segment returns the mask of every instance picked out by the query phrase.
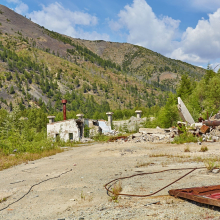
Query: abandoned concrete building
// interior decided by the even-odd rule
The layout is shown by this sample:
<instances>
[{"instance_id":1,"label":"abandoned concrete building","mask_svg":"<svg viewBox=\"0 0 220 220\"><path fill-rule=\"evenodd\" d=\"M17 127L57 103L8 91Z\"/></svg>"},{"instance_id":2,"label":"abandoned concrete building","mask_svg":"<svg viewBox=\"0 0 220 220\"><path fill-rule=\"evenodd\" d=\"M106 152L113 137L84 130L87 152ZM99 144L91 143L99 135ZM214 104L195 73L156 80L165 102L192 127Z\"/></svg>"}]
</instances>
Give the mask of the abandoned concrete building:
<instances>
[{"instance_id":1,"label":"abandoned concrete building","mask_svg":"<svg viewBox=\"0 0 220 220\"><path fill-rule=\"evenodd\" d=\"M62 100L63 108L63 121L54 122L56 121L54 121L55 117L56 116L48 116L49 122L47 125L47 136L53 138L54 140L59 139L60 139L66 142L69 141L79 141L83 139L84 137L84 130L86 126L89 128L89 136L90 138L95 136L96 135L101 133L105 134L113 132L112 131L112 124L118 130L119 128L124 126L128 127L128 130L131 131L135 130L138 126L138 128L143 126L140 125L147 119L145 118L141 119L141 115L142 111L138 110L136 111L137 117L130 117L132 118L128 120L118 121L114 121L112 120L113 112L107 112L106 114L108 117L108 121L103 120L83 119L84 115L82 114L77 114L78 119L72 119L66 120L66 106L67 100Z\"/></svg>"},{"instance_id":2,"label":"abandoned concrete building","mask_svg":"<svg viewBox=\"0 0 220 220\"><path fill-rule=\"evenodd\" d=\"M47 124L47 135L55 139L57 139L59 138L65 141L65 142L70 140L71 141L80 141L80 140L83 136L84 129L84 124L82 120L78 119L71 119L69 120L61 121L57 122L51 121L51 123ZM55 116L48 116L49 119Z\"/></svg>"},{"instance_id":3,"label":"abandoned concrete building","mask_svg":"<svg viewBox=\"0 0 220 220\"><path fill-rule=\"evenodd\" d=\"M60 139L66 142L67 141L80 141L80 140L84 135L84 122L82 118L66 120L66 106L67 100L62 100L63 108L63 121L54 122L54 120L55 116L48 116L49 122L47 125L47 136L56 139Z\"/></svg>"},{"instance_id":4,"label":"abandoned concrete building","mask_svg":"<svg viewBox=\"0 0 220 220\"><path fill-rule=\"evenodd\" d=\"M84 136L84 128L86 124L89 128L89 136L91 137L97 134L102 132L102 130L99 124L98 120L87 119L83 119L84 114L77 114L78 119L72 119L66 120L66 106L67 100L62 100L63 108L63 121L54 122L54 120L55 116L48 116L49 122L47 125L47 137L51 137L55 139L53 140L60 139L66 142L69 141L80 141Z\"/></svg>"}]
</instances>

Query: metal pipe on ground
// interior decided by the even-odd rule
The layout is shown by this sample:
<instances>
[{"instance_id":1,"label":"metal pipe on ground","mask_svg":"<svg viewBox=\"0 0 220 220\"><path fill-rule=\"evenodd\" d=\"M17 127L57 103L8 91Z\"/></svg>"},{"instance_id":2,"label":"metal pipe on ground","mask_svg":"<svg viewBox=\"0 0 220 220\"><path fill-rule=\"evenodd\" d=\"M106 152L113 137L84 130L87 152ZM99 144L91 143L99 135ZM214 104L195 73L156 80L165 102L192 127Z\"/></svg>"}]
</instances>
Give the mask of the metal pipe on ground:
<instances>
[{"instance_id":1,"label":"metal pipe on ground","mask_svg":"<svg viewBox=\"0 0 220 220\"><path fill-rule=\"evenodd\" d=\"M215 121L205 120L206 121L201 122L207 126L219 126L220 125L220 121L214 120Z\"/></svg>"}]
</instances>

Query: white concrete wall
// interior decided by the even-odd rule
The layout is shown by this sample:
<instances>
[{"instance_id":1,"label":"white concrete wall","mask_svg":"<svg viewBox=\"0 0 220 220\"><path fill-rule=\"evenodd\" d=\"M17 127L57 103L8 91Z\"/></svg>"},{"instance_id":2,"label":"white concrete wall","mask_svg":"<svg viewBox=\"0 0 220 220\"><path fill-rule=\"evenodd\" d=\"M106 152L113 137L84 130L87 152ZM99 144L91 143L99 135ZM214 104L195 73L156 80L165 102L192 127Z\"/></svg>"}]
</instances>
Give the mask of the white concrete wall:
<instances>
[{"instance_id":1,"label":"white concrete wall","mask_svg":"<svg viewBox=\"0 0 220 220\"><path fill-rule=\"evenodd\" d=\"M69 133L73 133L73 141L79 141L80 139L80 132L75 120L76 119L72 119L68 120L47 124L47 136L49 137L56 138L56 134L59 134L61 140L65 141L65 142L69 140Z\"/></svg>"},{"instance_id":2,"label":"white concrete wall","mask_svg":"<svg viewBox=\"0 0 220 220\"><path fill-rule=\"evenodd\" d=\"M137 118L133 116L131 118L127 120L117 121L113 121L113 124L116 130L123 130L123 127L127 127L127 130L130 132L135 131L141 127L143 127L142 122L143 124L146 120L146 118Z\"/></svg>"}]
</instances>

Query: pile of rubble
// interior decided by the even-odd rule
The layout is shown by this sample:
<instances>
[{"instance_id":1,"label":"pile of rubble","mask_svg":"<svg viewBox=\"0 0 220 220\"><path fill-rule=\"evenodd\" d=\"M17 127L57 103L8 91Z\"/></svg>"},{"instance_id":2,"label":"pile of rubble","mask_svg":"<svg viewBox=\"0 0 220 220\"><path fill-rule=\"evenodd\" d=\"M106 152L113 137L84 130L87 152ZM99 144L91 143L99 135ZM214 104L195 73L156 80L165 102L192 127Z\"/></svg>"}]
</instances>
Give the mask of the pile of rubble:
<instances>
[{"instance_id":1,"label":"pile of rubble","mask_svg":"<svg viewBox=\"0 0 220 220\"><path fill-rule=\"evenodd\" d=\"M129 136L120 136L110 141L121 142L131 142L135 143L140 142L148 142L157 143L164 142L168 143L173 141L173 139L177 134L178 136L178 129L174 128L166 129L162 129L158 127L159 128L153 129L155 128L141 128L139 129L139 133L136 133Z\"/></svg>"},{"instance_id":2,"label":"pile of rubble","mask_svg":"<svg viewBox=\"0 0 220 220\"><path fill-rule=\"evenodd\" d=\"M202 134L203 141L212 142L218 142L220 139L220 126L216 127L210 128L210 131L204 134Z\"/></svg>"},{"instance_id":3,"label":"pile of rubble","mask_svg":"<svg viewBox=\"0 0 220 220\"><path fill-rule=\"evenodd\" d=\"M162 142L165 143L169 143L173 141L175 136L177 136L183 132L184 130L191 133L195 136L200 137L202 141L212 142L216 142L220 140L220 112L206 120L199 118L199 123L195 123L195 122L188 110L183 102L179 96L178 99L178 106L179 112L181 117L184 122L177 122L178 128L174 127L167 129L162 129L158 127L154 129L155 128L140 128L139 133L133 134L127 137L123 136L113 139L110 141L123 142L147 142L158 143ZM117 130L108 135L116 135L118 134Z\"/></svg>"},{"instance_id":4,"label":"pile of rubble","mask_svg":"<svg viewBox=\"0 0 220 220\"><path fill-rule=\"evenodd\" d=\"M182 133L180 129L174 127L167 129L163 129L158 127L156 128L141 128L139 129L139 133L136 133L126 137L127 136L120 136L113 139L110 141L121 142L131 142L135 143L140 142L163 143L170 143L174 141L174 137L180 135L178 134ZM207 125L200 123L196 123L198 124L195 128L195 125L191 127L190 127L186 130L194 135L194 136L201 137L202 141L207 142L216 142L220 140L220 126L214 127L216 126L205 126ZM182 122L178 122L180 127L186 124L187 123ZM118 131L113 134L118 135Z\"/></svg>"}]
</instances>

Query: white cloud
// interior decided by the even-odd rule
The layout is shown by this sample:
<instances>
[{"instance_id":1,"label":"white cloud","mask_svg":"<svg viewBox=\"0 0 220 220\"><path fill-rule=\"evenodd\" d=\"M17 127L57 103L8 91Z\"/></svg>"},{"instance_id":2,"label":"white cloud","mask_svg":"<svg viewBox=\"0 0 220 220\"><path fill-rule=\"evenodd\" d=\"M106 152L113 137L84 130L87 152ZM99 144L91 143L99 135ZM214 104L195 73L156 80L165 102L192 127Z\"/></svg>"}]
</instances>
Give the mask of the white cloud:
<instances>
[{"instance_id":1,"label":"white cloud","mask_svg":"<svg viewBox=\"0 0 220 220\"><path fill-rule=\"evenodd\" d=\"M171 18L166 16L161 18L156 17L151 7L147 4L145 0L134 0L133 5L126 5L123 10L122 9L118 15L120 20L116 21L110 21L109 25L113 30L117 31L120 29L124 28L128 30L127 42L135 44L140 45L161 53L166 53L171 52L174 48L175 42L173 42L176 38L178 33L178 29L180 21L179 20L175 20Z\"/></svg>"},{"instance_id":2,"label":"white cloud","mask_svg":"<svg viewBox=\"0 0 220 220\"><path fill-rule=\"evenodd\" d=\"M28 11L29 8L28 5L19 0L7 0L7 2L12 3L17 5L14 10L16 12L20 14L25 15Z\"/></svg>"},{"instance_id":3,"label":"white cloud","mask_svg":"<svg viewBox=\"0 0 220 220\"><path fill-rule=\"evenodd\" d=\"M92 40L98 40L102 39L103 40L108 41L110 40L109 35L105 34L100 34L95 31L91 32L85 32L81 29L80 28L77 32L77 35L80 36L81 39Z\"/></svg>"},{"instance_id":4,"label":"white cloud","mask_svg":"<svg viewBox=\"0 0 220 220\"><path fill-rule=\"evenodd\" d=\"M192 63L207 65L209 61L211 63L217 62L217 60L220 56L220 8L213 13L208 15L208 19L203 18L199 20L195 28L188 27L185 32L180 35L180 33L178 29L180 21L166 16L157 17L145 0L134 0L132 5L126 5L123 10L120 11L118 15L119 19L116 21L110 20L109 25L113 31L122 31L127 30L127 42L143 46L152 50L163 54L172 58L181 60ZM191 0L194 5L198 4L197 0ZM201 4L206 4L209 1L201 0ZM218 3L217 1L211 0L210 4Z\"/></svg>"},{"instance_id":5,"label":"white cloud","mask_svg":"<svg viewBox=\"0 0 220 220\"><path fill-rule=\"evenodd\" d=\"M174 50L171 55L172 58L184 60L190 62L208 62L215 59L220 58L220 10L219 8L215 13L211 14L209 14L209 19L207 20L201 19L203 20L199 20L197 25L194 29L190 27L189 26L183 34L179 47Z\"/></svg>"},{"instance_id":6,"label":"white cloud","mask_svg":"<svg viewBox=\"0 0 220 220\"><path fill-rule=\"evenodd\" d=\"M94 39L103 39L107 40L109 39L108 35L104 34L103 35L93 31L94 32L85 32L80 29L79 28L83 26L88 26L86 27L94 26L98 24L98 20L96 16L93 16L87 13L76 11L73 12L68 9L65 8L60 4L56 2L46 6L42 5L42 10L40 11L35 11L31 12L28 16L35 22L51 30L74 37L78 38L89 37L87 38L91 40Z\"/></svg>"},{"instance_id":7,"label":"white cloud","mask_svg":"<svg viewBox=\"0 0 220 220\"><path fill-rule=\"evenodd\" d=\"M24 4L26 3L20 2L16 8L15 7L15 12L19 13L20 14L25 15L25 13L27 13L29 8L28 5Z\"/></svg>"}]
</instances>

